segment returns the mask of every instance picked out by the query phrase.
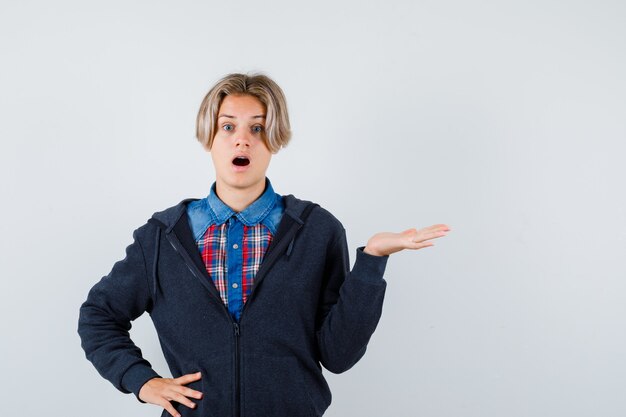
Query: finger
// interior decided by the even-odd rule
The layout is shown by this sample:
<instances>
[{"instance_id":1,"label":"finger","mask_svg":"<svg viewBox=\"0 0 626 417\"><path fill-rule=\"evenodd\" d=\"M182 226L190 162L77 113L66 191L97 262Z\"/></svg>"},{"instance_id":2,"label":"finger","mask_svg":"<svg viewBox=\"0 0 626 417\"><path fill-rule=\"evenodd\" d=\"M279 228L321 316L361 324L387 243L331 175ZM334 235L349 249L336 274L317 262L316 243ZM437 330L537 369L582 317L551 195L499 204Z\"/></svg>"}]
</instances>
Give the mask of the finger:
<instances>
[{"instance_id":1,"label":"finger","mask_svg":"<svg viewBox=\"0 0 626 417\"><path fill-rule=\"evenodd\" d=\"M176 417L181 417L181 416L176 410L170 402L166 400L161 401L157 403L162 406L171 416Z\"/></svg>"},{"instance_id":2,"label":"finger","mask_svg":"<svg viewBox=\"0 0 626 417\"><path fill-rule=\"evenodd\" d=\"M451 230L449 226L445 224L435 224L424 229L427 230L431 231L436 230L445 230L447 231Z\"/></svg>"},{"instance_id":3,"label":"finger","mask_svg":"<svg viewBox=\"0 0 626 417\"><path fill-rule=\"evenodd\" d=\"M427 236L431 234L435 234L444 231L448 232L446 231L450 230L445 228L438 225L435 225L427 227L417 230L414 228L412 229L408 229L411 231L406 231L403 233L410 232L407 234L411 235L420 236Z\"/></svg>"},{"instance_id":4,"label":"finger","mask_svg":"<svg viewBox=\"0 0 626 417\"><path fill-rule=\"evenodd\" d=\"M414 242L407 248L410 249L419 249L431 246L434 246L434 243L430 242Z\"/></svg>"},{"instance_id":5,"label":"finger","mask_svg":"<svg viewBox=\"0 0 626 417\"><path fill-rule=\"evenodd\" d=\"M186 374L174 379L176 383L183 384L187 384L191 382L195 381L201 378L201 372L195 372L197 373L190 374Z\"/></svg>"},{"instance_id":6,"label":"finger","mask_svg":"<svg viewBox=\"0 0 626 417\"><path fill-rule=\"evenodd\" d=\"M451 230L447 225L443 224L437 224L439 225L434 225L426 227L422 229L418 230L416 228L412 228L402 231L401 234L410 235L408 236L414 235L435 234L442 232L447 232Z\"/></svg>"},{"instance_id":7,"label":"finger","mask_svg":"<svg viewBox=\"0 0 626 417\"><path fill-rule=\"evenodd\" d=\"M433 231L427 234L428 237L429 235L429 238L434 238L444 236L448 234L448 232L443 230L435 230L437 231Z\"/></svg>"},{"instance_id":8,"label":"finger","mask_svg":"<svg viewBox=\"0 0 626 417\"><path fill-rule=\"evenodd\" d=\"M185 396L178 392L174 392L171 396L172 396L172 400L176 401L181 404L193 409L194 408L196 407L196 403L195 403Z\"/></svg>"},{"instance_id":9,"label":"finger","mask_svg":"<svg viewBox=\"0 0 626 417\"><path fill-rule=\"evenodd\" d=\"M203 395L204 394L200 391L195 390L187 387L181 386L181 388L182 388L180 392L184 395L188 397L193 397L197 399L201 399Z\"/></svg>"},{"instance_id":10,"label":"finger","mask_svg":"<svg viewBox=\"0 0 626 417\"><path fill-rule=\"evenodd\" d=\"M434 232L420 233L419 233L412 238L411 241L414 242L421 242L432 239L442 237L447 235L447 231L432 231Z\"/></svg>"}]
</instances>

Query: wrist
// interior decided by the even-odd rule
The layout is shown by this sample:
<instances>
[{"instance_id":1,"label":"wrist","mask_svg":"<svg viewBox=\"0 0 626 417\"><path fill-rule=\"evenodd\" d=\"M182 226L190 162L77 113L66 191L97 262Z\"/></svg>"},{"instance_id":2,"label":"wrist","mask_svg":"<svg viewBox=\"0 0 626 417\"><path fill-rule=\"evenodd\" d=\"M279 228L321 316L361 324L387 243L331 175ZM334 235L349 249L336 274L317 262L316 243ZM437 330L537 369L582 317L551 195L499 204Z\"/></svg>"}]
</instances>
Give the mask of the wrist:
<instances>
[{"instance_id":1,"label":"wrist","mask_svg":"<svg viewBox=\"0 0 626 417\"><path fill-rule=\"evenodd\" d=\"M368 246L365 246L362 251L370 255L377 256L383 256L386 254L381 253L378 251Z\"/></svg>"}]
</instances>

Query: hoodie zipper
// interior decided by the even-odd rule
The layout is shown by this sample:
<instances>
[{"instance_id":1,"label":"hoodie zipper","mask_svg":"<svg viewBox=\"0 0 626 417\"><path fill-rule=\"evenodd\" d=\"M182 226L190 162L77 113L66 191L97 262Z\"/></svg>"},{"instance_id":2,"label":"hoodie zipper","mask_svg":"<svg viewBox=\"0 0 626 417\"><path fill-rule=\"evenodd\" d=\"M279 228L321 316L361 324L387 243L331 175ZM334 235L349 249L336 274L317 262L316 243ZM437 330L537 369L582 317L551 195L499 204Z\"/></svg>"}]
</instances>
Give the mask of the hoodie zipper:
<instances>
[{"instance_id":1,"label":"hoodie zipper","mask_svg":"<svg viewBox=\"0 0 626 417\"><path fill-rule=\"evenodd\" d=\"M234 327L235 341L235 350L236 354L235 361L235 366L236 382L235 386L236 392L235 396L236 400L235 413L235 417L240 417L240 403L241 399L240 386L240 330L241 332L240 324L247 306L249 305L255 292L256 284L260 281L261 274L266 273L267 270L282 253L282 248L279 252L275 246L272 251L267 254L267 258L263 260L261 266L266 265L262 271L260 268L255 277L257 279L247 300L242 309L238 324L236 321L232 321ZM290 238L291 243L293 243L293 237L295 234L295 230ZM300 227L296 227L296 231Z\"/></svg>"},{"instance_id":2,"label":"hoodie zipper","mask_svg":"<svg viewBox=\"0 0 626 417\"><path fill-rule=\"evenodd\" d=\"M276 245L262 262L260 268L255 276L256 280L251 293L242 310L239 323L233 320L227 308L221 299L218 300L229 321L233 324L235 340L235 376L236 380L235 387L235 399L236 403L234 413L235 417L240 417L241 390L240 385L240 324L247 306L249 305L258 283L277 258L281 255L285 248L286 243L283 243L280 248L277 241ZM204 277L198 277L195 264L189 259L186 252L175 233L165 233L166 237L175 251L181 255L186 265L195 277L199 279L204 279ZM289 253L298 229L303 225L301 224L295 224L286 236L281 239L281 242L289 241Z\"/></svg>"},{"instance_id":3,"label":"hoodie zipper","mask_svg":"<svg viewBox=\"0 0 626 417\"><path fill-rule=\"evenodd\" d=\"M236 354L235 365L236 382L235 387L236 392L235 393L236 404L235 409L235 416L238 417L240 416L240 364L240 349L239 345L240 329L238 322L233 322L234 329L235 335L235 350Z\"/></svg>"},{"instance_id":4,"label":"hoodie zipper","mask_svg":"<svg viewBox=\"0 0 626 417\"><path fill-rule=\"evenodd\" d=\"M236 398L235 417L240 417L240 403L241 399L240 386L240 332L241 331L240 324L242 322L244 313L247 307L250 303L255 292L256 287L262 276L266 274L268 269L272 266L275 260L282 254L285 247L279 248L277 244L262 262L260 268L255 276L255 283L250 294L243 307L239 319L239 323L233 321L234 331L235 335L236 353L235 370L236 368ZM288 239L292 245L295 234L300 227L300 224L296 227L292 228L292 232L283 238L283 240Z\"/></svg>"},{"instance_id":5,"label":"hoodie zipper","mask_svg":"<svg viewBox=\"0 0 626 417\"><path fill-rule=\"evenodd\" d=\"M233 324L235 339L235 376L236 380L235 387L235 397L236 405L234 409L235 417L239 417L240 415L240 350L239 346L240 328L239 324L233 320L227 308L221 299L218 300L229 321ZM182 256L188 268L196 278L195 265L191 264L187 261L187 257L183 255L184 249L176 236L170 237L170 234L165 234L173 249ZM200 278L204 280L204 277Z\"/></svg>"}]
</instances>

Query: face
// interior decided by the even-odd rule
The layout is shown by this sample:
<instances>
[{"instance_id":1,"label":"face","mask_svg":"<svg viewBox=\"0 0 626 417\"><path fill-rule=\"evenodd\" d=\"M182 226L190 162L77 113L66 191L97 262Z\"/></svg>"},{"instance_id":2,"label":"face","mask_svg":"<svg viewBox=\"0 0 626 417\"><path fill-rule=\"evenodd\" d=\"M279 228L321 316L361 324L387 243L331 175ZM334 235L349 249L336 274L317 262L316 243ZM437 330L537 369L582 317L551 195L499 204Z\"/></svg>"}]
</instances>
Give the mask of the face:
<instances>
[{"instance_id":1,"label":"face","mask_svg":"<svg viewBox=\"0 0 626 417\"><path fill-rule=\"evenodd\" d=\"M272 154L265 142L265 121L266 111L265 107L256 97L249 95L226 95L222 101L218 114L216 133L210 151L216 172L216 181L220 181L229 188L248 189L265 181L265 176ZM243 156L248 158L235 161L236 156Z\"/></svg>"}]
</instances>

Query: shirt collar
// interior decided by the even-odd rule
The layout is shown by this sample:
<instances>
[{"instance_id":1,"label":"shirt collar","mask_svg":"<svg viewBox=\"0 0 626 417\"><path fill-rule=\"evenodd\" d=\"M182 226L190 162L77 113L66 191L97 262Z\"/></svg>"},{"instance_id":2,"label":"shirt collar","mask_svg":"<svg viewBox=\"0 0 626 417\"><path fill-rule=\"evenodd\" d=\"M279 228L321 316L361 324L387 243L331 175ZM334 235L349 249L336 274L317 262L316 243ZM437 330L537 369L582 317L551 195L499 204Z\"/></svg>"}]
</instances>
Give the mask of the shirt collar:
<instances>
[{"instance_id":1,"label":"shirt collar","mask_svg":"<svg viewBox=\"0 0 626 417\"><path fill-rule=\"evenodd\" d=\"M240 212L236 212L222 201L218 196L216 192L216 181L212 185L207 199L208 207L213 213L216 224L219 225L225 222L233 215L247 226L253 226L261 222L270 212L276 202L276 195L268 177L266 175L265 180L265 188L263 193L253 202Z\"/></svg>"}]
</instances>

